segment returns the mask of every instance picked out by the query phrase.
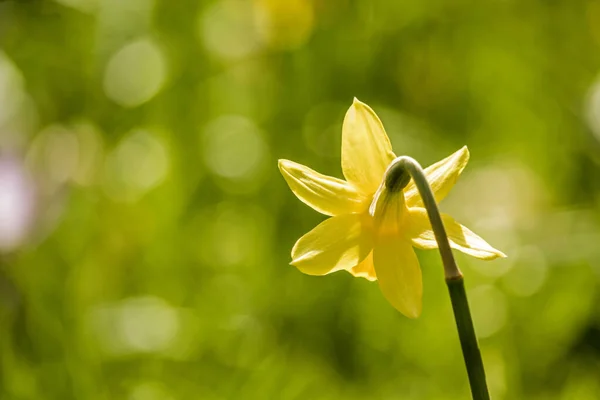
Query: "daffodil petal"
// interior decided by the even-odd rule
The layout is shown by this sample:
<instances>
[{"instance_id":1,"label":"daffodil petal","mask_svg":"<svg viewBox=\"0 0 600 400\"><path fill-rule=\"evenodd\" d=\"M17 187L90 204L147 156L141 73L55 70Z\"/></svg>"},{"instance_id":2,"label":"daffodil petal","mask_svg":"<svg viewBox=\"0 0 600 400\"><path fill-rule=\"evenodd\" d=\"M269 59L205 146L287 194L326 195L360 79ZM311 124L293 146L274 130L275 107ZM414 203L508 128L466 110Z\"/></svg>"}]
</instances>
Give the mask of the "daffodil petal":
<instances>
[{"instance_id":1,"label":"daffodil petal","mask_svg":"<svg viewBox=\"0 0 600 400\"><path fill-rule=\"evenodd\" d=\"M398 235L385 235L379 237L373 251L373 257L377 278L382 292L386 299L400 312L410 318L416 318L421 314L422 304L422 278L418 260L409 241Z\"/></svg>"},{"instance_id":2,"label":"daffodil petal","mask_svg":"<svg viewBox=\"0 0 600 400\"><path fill-rule=\"evenodd\" d=\"M324 221L297 241L292 250L292 264L305 273L311 275L323 275L343 269L348 270L360 263L371 252L373 236L370 230L363 227L363 215L357 214L348 214L333 217Z\"/></svg>"},{"instance_id":3,"label":"daffodil petal","mask_svg":"<svg viewBox=\"0 0 600 400\"><path fill-rule=\"evenodd\" d=\"M357 265L347 271L351 274L356 277L361 277L366 279L370 281L376 281L377 277L375 271L373 261L373 253L371 252L366 258Z\"/></svg>"},{"instance_id":4,"label":"daffodil petal","mask_svg":"<svg viewBox=\"0 0 600 400\"><path fill-rule=\"evenodd\" d=\"M437 202L443 200L452 188L469 161L469 149L465 146L448 157L426 168L424 171L428 181L432 188ZM423 207L422 200L412 179L404 190L407 205L411 207Z\"/></svg>"},{"instance_id":5,"label":"daffodil petal","mask_svg":"<svg viewBox=\"0 0 600 400\"><path fill-rule=\"evenodd\" d=\"M442 218L450 243L451 247L464 253L480 259L489 260L506 257L504 253L494 248L483 239L462 225L458 223L450 216L446 214L442 214ZM438 247L426 210L422 208L410 208L404 233L407 238L411 240L414 246L423 249L434 249Z\"/></svg>"},{"instance_id":6,"label":"daffodil petal","mask_svg":"<svg viewBox=\"0 0 600 400\"><path fill-rule=\"evenodd\" d=\"M287 160L281 159L278 163L279 168L288 185L294 194L303 202L322 214L332 216L360 212L364 209L366 205L364 197L350 184L340 179L321 174L303 165Z\"/></svg>"},{"instance_id":7,"label":"daffodil petal","mask_svg":"<svg viewBox=\"0 0 600 400\"><path fill-rule=\"evenodd\" d=\"M395 157L388 137L380 120L371 108L355 98L353 103L347 112L343 123L342 134L342 170L347 180L368 195L373 194L377 189L382 179L387 167Z\"/></svg>"}]
</instances>

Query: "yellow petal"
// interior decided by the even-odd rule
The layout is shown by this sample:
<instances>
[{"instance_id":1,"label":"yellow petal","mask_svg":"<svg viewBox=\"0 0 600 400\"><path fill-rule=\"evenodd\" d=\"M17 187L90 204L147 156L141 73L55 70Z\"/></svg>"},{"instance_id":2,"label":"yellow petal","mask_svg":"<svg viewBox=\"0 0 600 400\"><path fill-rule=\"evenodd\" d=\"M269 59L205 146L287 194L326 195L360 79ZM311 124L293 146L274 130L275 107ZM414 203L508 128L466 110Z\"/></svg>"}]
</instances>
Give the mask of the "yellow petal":
<instances>
[{"instance_id":1,"label":"yellow petal","mask_svg":"<svg viewBox=\"0 0 600 400\"><path fill-rule=\"evenodd\" d=\"M388 137L381 122L375 113L370 107L354 98L353 104L347 112L343 123L342 136L342 169L347 180L368 195L375 193L382 179L387 167L395 157Z\"/></svg>"},{"instance_id":2,"label":"yellow petal","mask_svg":"<svg viewBox=\"0 0 600 400\"><path fill-rule=\"evenodd\" d=\"M418 261L410 242L398 235L385 235L379 237L375 246L373 253L374 265L380 288L387 300L400 312L410 318L416 318L420 315L422 306L422 277Z\"/></svg>"},{"instance_id":3,"label":"yellow petal","mask_svg":"<svg viewBox=\"0 0 600 400\"><path fill-rule=\"evenodd\" d=\"M464 253L480 259L489 260L506 257L505 254L489 245L487 242L467 228L458 223L450 215L442 214L442 219L449 238L451 247ZM434 234L425 209L421 208L410 208L404 233L407 238L411 240L414 246L423 249L434 249L438 247Z\"/></svg>"},{"instance_id":4,"label":"yellow petal","mask_svg":"<svg viewBox=\"0 0 600 400\"><path fill-rule=\"evenodd\" d=\"M343 269L348 270L360 263L369 253L372 249L372 240L373 236L370 230L363 227L363 216L359 214L348 214L333 217L324 221L297 241L292 250L292 264L305 273L311 275L323 275Z\"/></svg>"},{"instance_id":5,"label":"yellow petal","mask_svg":"<svg viewBox=\"0 0 600 400\"><path fill-rule=\"evenodd\" d=\"M354 267L347 271L355 277L361 277L366 279L370 281L376 281L377 277L375 271L373 261L373 253L371 252L364 260Z\"/></svg>"},{"instance_id":6,"label":"yellow petal","mask_svg":"<svg viewBox=\"0 0 600 400\"><path fill-rule=\"evenodd\" d=\"M438 203L445 198L454 185L467 164L469 159L469 149L465 146L448 157L428 167L424 171L427 179L430 184L435 195L436 200ZM423 207L422 200L412 179L404 191L407 204L410 207Z\"/></svg>"},{"instance_id":7,"label":"yellow petal","mask_svg":"<svg viewBox=\"0 0 600 400\"><path fill-rule=\"evenodd\" d=\"M322 214L332 216L359 212L363 211L366 206L365 198L349 183L339 179L321 174L303 165L287 160L280 159L278 163L279 168L283 176L293 193L303 202Z\"/></svg>"}]
</instances>

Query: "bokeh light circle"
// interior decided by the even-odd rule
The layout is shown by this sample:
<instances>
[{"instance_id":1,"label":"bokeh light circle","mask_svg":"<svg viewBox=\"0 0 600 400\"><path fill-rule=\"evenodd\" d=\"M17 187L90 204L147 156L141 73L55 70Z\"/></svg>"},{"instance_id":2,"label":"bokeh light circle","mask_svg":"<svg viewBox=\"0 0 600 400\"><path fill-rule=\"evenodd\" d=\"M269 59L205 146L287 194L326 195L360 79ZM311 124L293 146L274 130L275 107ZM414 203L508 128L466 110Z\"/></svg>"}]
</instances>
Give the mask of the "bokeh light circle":
<instances>
[{"instance_id":1,"label":"bokeh light circle","mask_svg":"<svg viewBox=\"0 0 600 400\"><path fill-rule=\"evenodd\" d=\"M125 107L136 107L152 99L161 89L165 81L167 70L165 57L159 46L153 41L147 38L142 38L125 45L115 53L111 57L106 68L104 79L104 91L109 98L118 104Z\"/></svg>"},{"instance_id":2,"label":"bokeh light circle","mask_svg":"<svg viewBox=\"0 0 600 400\"><path fill-rule=\"evenodd\" d=\"M254 18L254 9L251 1L229 0L223 0L210 5L200 16L198 30L199 36L205 47L210 53L224 59L239 59L255 53L261 47L260 40Z\"/></svg>"},{"instance_id":3,"label":"bokeh light circle","mask_svg":"<svg viewBox=\"0 0 600 400\"><path fill-rule=\"evenodd\" d=\"M208 168L216 175L233 183L252 183L260 180L266 166L268 147L262 133L251 120L241 116L223 116L209 123L204 130L201 140L202 152Z\"/></svg>"}]
</instances>

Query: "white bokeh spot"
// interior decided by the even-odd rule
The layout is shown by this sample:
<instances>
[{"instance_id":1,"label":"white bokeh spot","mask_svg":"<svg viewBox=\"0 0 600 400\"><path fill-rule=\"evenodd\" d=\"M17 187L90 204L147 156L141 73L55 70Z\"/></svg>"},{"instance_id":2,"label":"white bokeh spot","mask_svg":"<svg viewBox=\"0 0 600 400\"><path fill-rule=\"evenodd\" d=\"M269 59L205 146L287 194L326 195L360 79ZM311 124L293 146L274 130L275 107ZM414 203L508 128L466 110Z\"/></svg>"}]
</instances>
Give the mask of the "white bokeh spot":
<instances>
[{"instance_id":1,"label":"white bokeh spot","mask_svg":"<svg viewBox=\"0 0 600 400\"><path fill-rule=\"evenodd\" d=\"M25 171L22 164L11 158L0 159L0 252L6 252L14 249L24 241L32 223L34 211L34 196L35 192L33 182Z\"/></svg>"}]
</instances>

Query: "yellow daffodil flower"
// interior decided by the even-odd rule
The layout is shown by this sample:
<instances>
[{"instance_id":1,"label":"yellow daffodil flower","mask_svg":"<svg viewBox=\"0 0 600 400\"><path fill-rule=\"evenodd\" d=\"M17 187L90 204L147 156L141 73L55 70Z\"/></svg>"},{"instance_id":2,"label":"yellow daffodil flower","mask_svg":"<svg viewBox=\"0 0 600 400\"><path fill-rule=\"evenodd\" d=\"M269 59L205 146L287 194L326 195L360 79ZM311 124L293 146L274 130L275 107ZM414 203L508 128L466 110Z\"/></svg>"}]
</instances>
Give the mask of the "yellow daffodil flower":
<instances>
[{"instance_id":1,"label":"yellow daffodil flower","mask_svg":"<svg viewBox=\"0 0 600 400\"><path fill-rule=\"evenodd\" d=\"M355 276L378 282L384 297L399 311L412 319L421 314L422 290L422 279L418 260L413 248L433 249L438 247L422 200L412 179L403 189L393 190L385 185L386 172L396 157L380 119L369 106L355 99L345 116L342 131L342 169L346 180L323 175L307 167L288 160L279 160L279 168L290 188L299 199L317 211L330 217L298 240L292 250L292 264L308 275L325 275L342 269ZM469 154L466 146L450 156L426 168L425 173L438 203L448 194L468 162ZM477 258L489 260L506 256L448 215L441 214L452 248Z\"/></svg>"}]
</instances>

